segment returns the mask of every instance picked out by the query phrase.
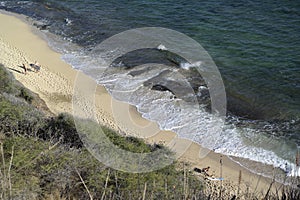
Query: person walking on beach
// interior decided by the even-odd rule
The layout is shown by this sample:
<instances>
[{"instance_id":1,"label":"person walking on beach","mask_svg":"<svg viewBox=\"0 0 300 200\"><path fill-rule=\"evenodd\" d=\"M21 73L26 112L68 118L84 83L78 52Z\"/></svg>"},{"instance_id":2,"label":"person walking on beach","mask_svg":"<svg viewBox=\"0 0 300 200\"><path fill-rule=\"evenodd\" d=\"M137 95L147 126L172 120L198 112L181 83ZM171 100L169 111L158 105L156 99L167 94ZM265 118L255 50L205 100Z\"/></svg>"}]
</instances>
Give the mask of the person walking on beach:
<instances>
[{"instance_id":1,"label":"person walking on beach","mask_svg":"<svg viewBox=\"0 0 300 200\"><path fill-rule=\"evenodd\" d=\"M23 63L22 62L22 66L24 70L24 74L26 75L27 73L27 69L25 64Z\"/></svg>"},{"instance_id":2,"label":"person walking on beach","mask_svg":"<svg viewBox=\"0 0 300 200\"><path fill-rule=\"evenodd\" d=\"M210 166L207 167L202 169L202 173L203 172L205 176L209 176L208 172L210 168Z\"/></svg>"}]
</instances>

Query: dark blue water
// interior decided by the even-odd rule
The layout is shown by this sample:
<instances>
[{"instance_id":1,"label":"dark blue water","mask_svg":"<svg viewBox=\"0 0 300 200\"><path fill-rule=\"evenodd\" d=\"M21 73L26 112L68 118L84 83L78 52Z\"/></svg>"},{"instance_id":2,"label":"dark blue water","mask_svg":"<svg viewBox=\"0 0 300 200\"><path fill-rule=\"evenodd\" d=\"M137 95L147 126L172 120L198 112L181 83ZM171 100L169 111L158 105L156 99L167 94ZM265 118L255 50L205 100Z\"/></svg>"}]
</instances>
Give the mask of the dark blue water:
<instances>
[{"instance_id":1,"label":"dark blue water","mask_svg":"<svg viewBox=\"0 0 300 200\"><path fill-rule=\"evenodd\" d=\"M214 60L220 71L225 84L228 102L228 123L243 129L251 129L250 134L246 137L257 138L253 135L266 135L274 139L269 149L282 159L291 160L296 150L300 145L300 28L300 1L275 1L262 2L257 0L253 1L195 1L172 0L167 1L155 0L150 1L142 0L127 1L123 0L113 1L104 0L100 1L94 0L50 0L46 1L42 0L18 1L11 1L1 1L0 8L27 15L39 22L39 27L61 36L67 41L78 44L87 52L107 38L113 35L132 28L149 27L166 27L184 33L198 42L205 48ZM252 145L258 147L264 143L251 141ZM197 86L197 77L192 77L193 84ZM153 59L146 56L141 60ZM286 142L283 144L276 143L281 140ZM245 154L238 155L252 159ZM236 154L222 149L228 154ZM73 67L81 68L75 65L73 60ZM226 146L227 150L234 147ZM279 155L283 150L285 155ZM278 145L283 147L274 149Z\"/></svg>"}]
</instances>

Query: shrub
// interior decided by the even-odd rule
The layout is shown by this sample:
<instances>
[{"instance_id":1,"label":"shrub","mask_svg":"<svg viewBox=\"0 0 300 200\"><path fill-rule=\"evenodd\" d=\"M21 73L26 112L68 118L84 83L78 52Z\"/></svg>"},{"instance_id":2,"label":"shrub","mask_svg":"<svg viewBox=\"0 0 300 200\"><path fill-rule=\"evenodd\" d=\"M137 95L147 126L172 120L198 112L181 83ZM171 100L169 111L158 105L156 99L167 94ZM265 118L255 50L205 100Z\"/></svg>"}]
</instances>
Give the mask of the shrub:
<instances>
[{"instance_id":1,"label":"shrub","mask_svg":"<svg viewBox=\"0 0 300 200\"><path fill-rule=\"evenodd\" d=\"M1 96L0 97L0 108L1 106L0 113L0 119L3 124L3 121L10 121L14 122L19 120L22 119L23 109L17 105L14 104L6 99L5 97Z\"/></svg>"},{"instance_id":2,"label":"shrub","mask_svg":"<svg viewBox=\"0 0 300 200\"><path fill-rule=\"evenodd\" d=\"M4 64L0 64L0 93L15 93L16 91L16 89L14 85L14 79L11 73L9 73L3 65Z\"/></svg>"},{"instance_id":3,"label":"shrub","mask_svg":"<svg viewBox=\"0 0 300 200\"><path fill-rule=\"evenodd\" d=\"M45 120L45 125L38 131L38 135L40 139L41 138L45 140L51 140L55 142L61 141L63 144L67 144L71 147L80 148L83 146L82 141L81 141L76 129L73 118L72 116L68 114L62 113L55 117L52 117Z\"/></svg>"},{"instance_id":4,"label":"shrub","mask_svg":"<svg viewBox=\"0 0 300 200\"><path fill-rule=\"evenodd\" d=\"M21 87L20 90L19 98L20 97L24 99L29 103L32 103L33 99L34 99L32 95L28 89Z\"/></svg>"}]
</instances>

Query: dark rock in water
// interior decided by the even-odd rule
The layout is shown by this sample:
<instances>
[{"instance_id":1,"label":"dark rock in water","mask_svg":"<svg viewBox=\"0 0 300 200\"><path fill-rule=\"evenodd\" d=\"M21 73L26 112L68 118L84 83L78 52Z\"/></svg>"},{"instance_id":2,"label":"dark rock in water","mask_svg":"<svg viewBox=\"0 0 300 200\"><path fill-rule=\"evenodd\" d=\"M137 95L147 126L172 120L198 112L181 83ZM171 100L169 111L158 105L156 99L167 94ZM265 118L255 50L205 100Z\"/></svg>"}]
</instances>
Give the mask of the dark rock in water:
<instances>
[{"instance_id":1,"label":"dark rock in water","mask_svg":"<svg viewBox=\"0 0 300 200\"><path fill-rule=\"evenodd\" d=\"M141 70L137 70L129 72L128 74L132 76L133 77L140 75L147 71L147 69L143 69Z\"/></svg>"},{"instance_id":2,"label":"dark rock in water","mask_svg":"<svg viewBox=\"0 0 300 200\"><path fill-rule=\"evenodd\" d=\"M227 102L228 100L227 108L230 114L237 116L241 116L244 118L255 120L261 120L265 118L265 117L262 111L250 102L247 102L244 100L235 95L231 95L230 93L227 93Z\"/></svg>"},{"instance_id":3,"label":"dark rock in water","mask_svg":"<svg viewBox=\"0 0 300 200\"><path fill-rule=\"evenodd\" d=\"M206 86L202 86L201 88L201 86L198 88L197 99L199 103L199 104L206 105L205 108L208 110L206 111L210 111L211 103L210 94L208 88Z\"/></svg>"},{"instance_id":4,"label":"dark rock in water","mask_svg":"<svg viewBox=\"0 0 300 200\"><path fill-rule=\"evenodd\" d=\"M175 95L172 90L171 90L165 86L157 84L155 85L153 85L151 89L153 90L164 91L168 91L172 93L174 95Z\"/></svg>"},{"instance_id":5,"label":"dark rock in water","mask_svg":"<svg viewBox=\"0 0 300 200\"><path fill-rule=\"evenodd\" d=\"M194 104L198 104L205 105L205 107L210 107L210 97L209 92L202 77L198 74L192 73L190 71L186 70L179 71L179 73L174 73L174 71L168 69L163 71L159 74L151 78L144 82L144 86L153 89L151 90L163 91L161 92L167 91L171 92L175 97ZM174 78L176 74L181 74ZM199 87L202 86L201 91L200 91ZM136 72L139 73L141 72Z\"/></svg>"},{"instance_id":6,"label":"dark rock in water","mask_svg":"<svg viewBox=\"0 0 300 200\"><path fill-rule=\"evenodd\" d=\"M33 25L34 26L41 30L47 30L49 25L41 22L34 22Z\"/></svg>"},{"instance_id":7,"label":"dark rock in water","mask_svg":"<svg viewBox=\"0 0 300 200\"><path fill-rule=\"evenodd\" d=\"M127 70L132 69L137 66L140 66L148 63L152 63L163 64L167 66L178 67L175 62L174 62L167 58L165 54L161 52L156 49L140 49L133 51L129 52L114 60L114 62L110 65L113 67L121 67ZM122 65L118 64L122 62Z\"/></svg>"}]
</instances>

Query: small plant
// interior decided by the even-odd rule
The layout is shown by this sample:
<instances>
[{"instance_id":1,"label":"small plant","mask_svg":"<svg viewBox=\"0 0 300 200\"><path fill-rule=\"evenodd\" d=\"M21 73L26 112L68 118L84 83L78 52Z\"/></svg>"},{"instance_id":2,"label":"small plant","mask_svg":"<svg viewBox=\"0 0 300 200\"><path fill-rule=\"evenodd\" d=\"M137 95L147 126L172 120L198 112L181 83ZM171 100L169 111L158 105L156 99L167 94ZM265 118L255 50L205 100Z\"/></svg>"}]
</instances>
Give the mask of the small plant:
<instances>
[{"instance_id":1,"label":"small plant","mask_svg":"<svg viewBox=\"0 0 300 200\"><path fill-rule=\"evenodd\" d=\"M24 100L31 104L34 98L33 97L30 93L31 92L27 89L22 87L21 89L20 87L20 92L19 97L23 98Z\"/></svg>"},{"instance_id":2,"label":"small plant","mask_svg":"<svg viewBox=\"0 0 300 200\"><path fill-rule=\"evenodd\" d=\"M16 89L14 83L14 79L11 73L9 73L3 65L4 64L0 64L0 93L15 93L16 91Z\"/></svg>"}]
</instances>

